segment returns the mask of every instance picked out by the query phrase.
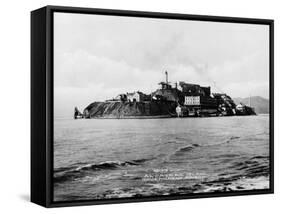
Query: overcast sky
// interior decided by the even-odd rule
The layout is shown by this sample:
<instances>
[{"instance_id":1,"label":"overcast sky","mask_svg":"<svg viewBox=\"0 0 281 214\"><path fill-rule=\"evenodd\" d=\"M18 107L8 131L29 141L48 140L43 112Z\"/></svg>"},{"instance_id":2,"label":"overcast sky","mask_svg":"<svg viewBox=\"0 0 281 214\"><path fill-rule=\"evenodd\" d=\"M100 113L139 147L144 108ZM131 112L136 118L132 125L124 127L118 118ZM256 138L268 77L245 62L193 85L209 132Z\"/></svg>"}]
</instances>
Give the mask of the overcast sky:
<instances>
[{"instance_id":1,"label":"overcast sky","mask_svg":"<svg viewBox=\"0 0 281 214\"><path fill-rule=\"evenodd\" d=\"M94 101L101 101L112 98L119 94L138 90L148 93L158 88L158 83L165 80L164 70L169 71L169 78L170 82L181 81L199 84L212 87L212 92L224 92L233 97L261 96L267 98L269 97L269 27L264 25L241 24L209 22L140 18L62 13L55 13L54 20L54 93L55 117L72 116L75 105L82 111L87 105Z\"/></svg>"}]
</instances>

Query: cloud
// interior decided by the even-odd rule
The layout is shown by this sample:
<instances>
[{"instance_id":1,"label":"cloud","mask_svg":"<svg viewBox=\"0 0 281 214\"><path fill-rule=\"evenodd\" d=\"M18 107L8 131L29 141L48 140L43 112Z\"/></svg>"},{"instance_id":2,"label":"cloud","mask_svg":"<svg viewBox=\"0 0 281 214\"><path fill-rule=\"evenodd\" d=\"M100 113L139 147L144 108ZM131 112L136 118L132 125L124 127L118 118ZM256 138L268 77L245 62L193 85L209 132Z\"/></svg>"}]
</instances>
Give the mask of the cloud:
<instances>
[{"instance_id":1,"label":"cloud","mask_svg":"<svg viewBox=\"0 0 281 214\"><path fill-rule=\"evenodd\" d=\"M54 60L55 112L59 113L72 112L75 105L83 108L93 101L109 99L120 93L140 90L148 94L157 88L159 82L165 80L164 71L169 71L169 80L173 82L178 81L184 81L212 87L212 91L222 91L227 93L231 96L237 96L244 97L250 94L268 97L269 49L268 27L263 25L255 25L175 20L136 18L57 13L54 20Z\"/></svg>"},{"instance_id":2,"label":"cloud","mask_svg":"<svg viewBox=\"0 0 281 214\"><path fill-rule=\"evenodd\" d=\"M221 91L223 91L231 96L240 96L245 97L251 94L263 96L267 98L269 97L269 76L268 67L269 63L268 61L269 57L267 53L258 52L251 55L243 56L236 60L231 61L227 61L219 65L212 67L209 72L209 76L213 77L215 83Z\"/></svg>"}]
</instances>

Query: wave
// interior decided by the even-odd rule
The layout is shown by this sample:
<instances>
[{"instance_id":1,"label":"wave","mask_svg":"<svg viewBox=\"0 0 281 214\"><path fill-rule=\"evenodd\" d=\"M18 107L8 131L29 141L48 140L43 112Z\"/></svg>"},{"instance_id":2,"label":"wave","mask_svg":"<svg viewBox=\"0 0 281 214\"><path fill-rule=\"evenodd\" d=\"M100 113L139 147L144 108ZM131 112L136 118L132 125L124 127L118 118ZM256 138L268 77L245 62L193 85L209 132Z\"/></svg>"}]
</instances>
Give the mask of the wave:
<instances>
[{"instance_id":1,"label":"wave","mask_svg":"<svg viewBox=\"0 0 281 214\"><path fill-rule=\"evenodd\" d=\"M175 151L174 155L176 156L180 156L184 155L189 152L193 151L195 148L200 147L200 145L195 143L190 145L182 147L181 147L177 150Z\"/></svg>"},{"instance_id":2,"label":"wave","mask_svg":"<svg viewBox=\"0 0 281 214\"><path fill-rule=\"evenodd\" d=\"M232 136L224 143L229 143L240 138L241 137L236 136Z\"/></svg>"},{"instance_id":3,"label":"wave","mask_svg":"<svg viewBox=\"0 0 281 214\"><path fill-rule=\"evenodd\" d=\"M267 156L254 156L243 161L235 162L234 162L230 168L233 171L230 173L225 173L219 174L220 179L219 177L217 180L211 182L230 182L243 178L254 178L264 176L266 177L269 176L269 157Z\"/></svg>"},{"instance_id":4,"label":"wave","mask_svg":"<svg viewBox=\"0 0 281 214\"><path fill-rule=\"evenodd\" d=\"M154 158L149 158L151 159L137 159L129 161L106 161L98 163L89 164L89 163L74 167L73 166L65 167L54 169L54 176L53 178L55 183L63 182L81 177L83 177L85 173L90 172L88 171L108 170L112 170L117 169L121 167L131 166L135 166L143 164L143 163L153 159Z\"/></svg>"},{"instance_id":5,"label":"wave","mask_svg":"<svg viewBox=\"0 0 281 214\"><path fill-rule=\"evenodd\" d=\"M206 147L219 146L223 144L227 144L233 142L234 142L241 138L242 137L236 136L230 136L230 137L220 142L217 142L213 144L207 145L202 145L202 147ZM196 143L194 143L190 145L185 147L180 148L179 150L185 151L189 151L193 149L195 147L201 147L201 145ZM165 144L178 144L182 143L182 142L175 140L170 140L164 143ZM160 146L163 143L159 143ZM176 139L178 139L177 137Z\"/></svg>"},{"instance_id":6,"label":"wave","mask_svg":"<svg viewBox=\"0 0 281 214\"><path fill-rule=\"evenodd\" d=\"M250 159L239 164L236 164L236 170L240 170L244 173L246 177L250 177L251 178L261 176L268 176L269 174L269 157L267 156L255 156L251 158Z\"/></svg>"},{"instance_id":7,"label":"wave","mask_svg":"<svg viewBox=\"0 0 281 214\"><path fill-rule=\"evenodd\" d=\"M264 183L264 179L266 181L269 176L269 156L255 156L239 161L233 162L232 165L228 167L229 171L218 174L215 178L201 182L203 186L210 188L210 191L228 191L227 187L236 190L242 189L253 188L258 184L255 184L253 179L257 179L264 178L262 183ZM208 189L204 191L209 191ZM249 185L246 183L249 182Z\"/></svg>"},{"instance_id":8,"label":"wave","mask_svg":"<svg viewBox=\"0 0 281 214\"><path fill-rule=\"evenodd\" d=\"M251 158L251 160L254 159L269 159L269 156L255 156Z\"/></svg>"},{"instance_id":9,"label":"wave","mask_svg":"<svg viewBox=\"0 0 281 214\"><path fill-rule=\"evenodd\" d=\"M180 148L177 152L187 152L192 150L195 148L192 146L188 146Z\"/></svg>"},{"instance_id":10,"label":"wave","mask_svg":"<svg viewBox=\"0 0 281 214\"><path fill-rule=\"evenodd\" d=\"M200 182L182 184L184 185L177 184L177 186L166 183L150 183L142 186L132 187L119 187L113 188L106 190L102 193L98 193L90 198L101 199L120 198L137 197L156 196L163 195L178 196L184 194L201 193L214 192L218 192L241 191L246 190L265 189L269 187L269 177L258 177L256 178L241 178L236 180L232 182L212 183Z\"/></svg>"},{"instance_id":11,"label":"wave","mask_svg":"<svg viewBox=\"0 0 281 214\"><path fill-rule=\"evenodd\" d=\"M220 146L226 144L233 143L231 142L236 142L237 140L241 138L242 137L236 136L231 136L229 137L225 139L225 138L219 141L215 141L210 144L204 145L201 146L205 147L209 147Z\"/></svg>"},{"instance_id":12,"label":"wave","mask_svg":"<svg viewBox=\"0 0 281 214\"><path fill-rule=\"evenodd\" d=\"M177 144L178 142L174 140L171 140L164 143L165 144ZM160 144L162 144L161 142Z\"/></svg>"},{"instance_id":13,"label":"wave","mask_svg":"<svg viewBox=\"0 0 281 214\"><path fill-rule=\"evenodd\" d=\"M224 159L235 158L241 156L238 154L219 154L221 155L212 156L213 159L219 159L217 160Z\"/></svg>"}]
</instances>

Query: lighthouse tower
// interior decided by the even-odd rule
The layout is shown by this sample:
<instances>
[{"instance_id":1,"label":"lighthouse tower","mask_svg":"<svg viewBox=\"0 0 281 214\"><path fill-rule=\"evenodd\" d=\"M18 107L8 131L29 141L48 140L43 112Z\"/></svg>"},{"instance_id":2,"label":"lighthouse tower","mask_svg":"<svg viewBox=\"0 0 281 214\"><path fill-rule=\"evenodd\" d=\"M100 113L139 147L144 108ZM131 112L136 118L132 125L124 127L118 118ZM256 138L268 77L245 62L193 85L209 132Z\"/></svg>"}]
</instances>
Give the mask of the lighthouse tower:
<instances>
[{"instance_id":1,"label":"lighthouse tower","mask_svg":"<svg viewBox=\"0 0 281 214\"><path fill-rule=\"evenodd\" d=\"M166 84L168 84L168 73L169 72L165 71L166 80Z\"/></svg>"}]
</instances>

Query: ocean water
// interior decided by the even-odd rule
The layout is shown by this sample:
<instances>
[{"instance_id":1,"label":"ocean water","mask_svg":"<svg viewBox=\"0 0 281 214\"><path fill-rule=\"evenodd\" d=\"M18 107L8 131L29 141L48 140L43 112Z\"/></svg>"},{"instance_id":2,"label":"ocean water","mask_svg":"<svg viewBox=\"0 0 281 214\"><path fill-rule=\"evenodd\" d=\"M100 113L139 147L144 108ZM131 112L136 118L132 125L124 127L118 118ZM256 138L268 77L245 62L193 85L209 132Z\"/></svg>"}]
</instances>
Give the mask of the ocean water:
<instances>
[{"instance_id":1,"label":"ocean water","mask_svg":"<svg viewBox=\"0 0 281 214\"><path fill-rule=\"evenodd\" d=\"M54 119L54 201L60 201L135 197L198 193L209 192L239 191L269 188L269 115L252 116L193 118L141 119L83 119L79 120L67 119Z\"/></svg>"}]
</instances>

